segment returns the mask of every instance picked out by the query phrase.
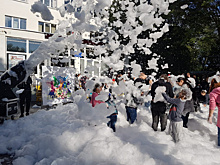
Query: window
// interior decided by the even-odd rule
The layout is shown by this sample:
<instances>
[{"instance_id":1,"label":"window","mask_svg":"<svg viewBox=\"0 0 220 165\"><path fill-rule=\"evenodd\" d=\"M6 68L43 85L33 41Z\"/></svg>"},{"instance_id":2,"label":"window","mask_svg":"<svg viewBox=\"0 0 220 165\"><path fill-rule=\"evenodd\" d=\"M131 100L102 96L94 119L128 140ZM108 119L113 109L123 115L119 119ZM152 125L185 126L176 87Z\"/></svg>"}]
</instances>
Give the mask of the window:
<instances>
[{"instance_id":1,"label":"window","mask_svg":"<svg viewBox=\"0 0 220 165\"><path fill-rule=\"evenodd\" d=\"M57 6L57 0L40 0L42 3L49 7L56 8Z\"/></svg>"},{"instance_id":2,"label":"window","mask_svg":"<svg viewBox=\"0 0 220 165\"><path fill-rule=\"evenodd\" d=\"M47 6L50 6L50 0L44 0L44 4Z\"/></svg>"},{"instance_id":3,"label":"window","mask_svg":"<svg viewBox=\"0 0 220 165\"><path fill-rule=\"evenodd\" d=\"M94 67L93 66L93 61L91 60L87 60L87 70L89 74L92 74L92 70L90 68Z\"/></svg>"},{"instance_id":4,"label":"window","mask_svg":"<svg viewBox=\"0 0 220 165\"><path fill-rule=\"evenodd\" d=\"M9 16L5 16L5 27L9 27L19 29L26 29L26 19L18 18Z\"/></svg>"},{"instance_id":5,"label":"window","mask_svg":"<svg viewBox=\"0 0 220 165\"><path fill-rule=\"evenodd\" d=\"M5 16L5 27L12 27L12 17L8 16Z\"/></svg>"},{"instance_id":6,"label":"window","mask_svg":"<svg viewBox=\"0 0 220 165\"><path fill-rule=\"evenodd\" d=\"M33 53L40 45L40 42L33 41L29 41L29 53Z\"/></svg>"},{"instance_id":7,"label":"window","mask_svg":"<svg viewBox=\"0 0 220 165\"><path fill-rule=\"evenodd\" d=\"M13 28L19 28L19 19L17 18L13 18Z\"/></svg>"},{"instance_id":8,"label":"window","mask_svg":"<svg viewBox=\"0 0 220 165\"><path fill-rule=\"evenodd\" d=\"M26 29L26 19L20 19L20 29Z\"/></svg>"},{"instance_id":9,"label":"window","mask_svg":"<svg viewBox=\"0 0 220 165\"><path fill-rule=\"evenodd\" d=\"M95 67L94 71L94 75L99 76L99 62L98 61L94 61L94 67L95 65L94 69Z\"/></svg>"},{"instance_id":10,"label":"window","mask_svg":"<svg viewBox=\"0 0 220 165\"><path fill-rule=\"evenodd\" d=\"M44 23L43 22L39 22L38 25L38 31L40 32L44 32Z\"/></svg>"},{"instance_id":11,"label":"window","mask_svg":"<svg viewBox=\"0 0 220 165\"><path fill-rule=\"evenodd\" d=\"M9 38L8 36L7 41L7 51L20 52L26 52L26 40L14 38Z\"/></svg>"},{"instance_id":12,"label":"window","mask_svg":"<svg viewBox=\"0 0 220 165\"><path fill-rule=\"evenodd\" d=\"M38 30L39 32L54 33L56 29L56 25L55 24L51 24L42 22L39 22L38 25Z\"/></svg>"},{"instance_id":13,"label":"window","mask_svg":"<svg viewBox=\"0 0 220 165\"><path fill-rule=\"evenodd\" d=\"M75 65L75 61L76 60L72 59L71 58L70 65L74 67Z\"/></svg>"},{"instance_id":14,"label":"window","mask_svg":"<svg viewBox=\"0 0 220 165\"><path fill-rule=\"evenodd\" d=\"M57 58L51 58L51 66L65 67L69 67L69 62L65 62L65 59L63 62L63 58L55 59Z\"/></svg>"},{"instance_id":15,"label":"window","mask_svg":"<svg viewBox=\"0 0 220 165\"><path fill-rule=\"evenodd\" d=\"M45 24L45 32L50 33L50 24Z\"/></svg>"},{"instance_id":16,"label":"window","mask_svg":"<svg viewBox=\"0 0 220 165\"><path fill-rule=\"evenodd\" d=\"M57 6L57 0L51 0L51 6L52 8L56 8Z\"/></svg>"},{"instance_id":17,"label":"window","mask_svg":"<svg viewBox=\"0 0 220 165\"><path fill-rule=\"evenodd\" d=\"M94 49L92 48L86 48L86 57L92 59L100 58L99 57L99 55L94 55Z\"/></svg>"},{"instance_id":18,"label":"window","mask_svg":"<svg viewBox=\"0 0 220 165\"><path fill-rule=\"evenodd\" d=\"M108 75L109 72L108 71L109 68L105 63L101 62L101 75L104 76Z\"/></svg>"},{"instance_id":19,"label":"window","mask_svg":"<svg viewBox=\"0 0 220 165\"><path fill-rule=\"evenodd\" d=\"M83 74L85 69L84 66L84 59L80 59L80 73Z\"/></svg>"},{"instance_id":20,"label":"window","mask_svg":"<svg viewBox=\"0 0 220 165\"><path fill-rule=\"evenodd\" d=\"M55 24L51 24L51 33L55 33L56 29L56 25Z\"/></svg>"},{"instance_id":21,"label":"window","mask_svg":"<svg viewBox=\"0 0 220 165\"><path fill-rule=\"evenodd\" d=\"M16 1L27 2L27 0L14 0Z\"/></svg>"},{"instance_id":22,"label":"window","mask_svg":"<svg viewBox=\"0 0 220 165\"><path fill-rule=\"evenodd\" d=\"M67 4L71 2L71 4L73 0L65 0L65 4Z\"/></svg>"},{"instance_id":23,"label":"window","mask_svg":"<svg viewBox=\"0 0 220 165\"><path fill-rule=\"evenodd\" d=\"M28 48L29 46L29 52L26 51L27 40L23 39L13 38L8 37L7 40L7 51L19 52L32 53L40 46L41 42L33 41L29 41Z\"/></svg>"}]
</instances>

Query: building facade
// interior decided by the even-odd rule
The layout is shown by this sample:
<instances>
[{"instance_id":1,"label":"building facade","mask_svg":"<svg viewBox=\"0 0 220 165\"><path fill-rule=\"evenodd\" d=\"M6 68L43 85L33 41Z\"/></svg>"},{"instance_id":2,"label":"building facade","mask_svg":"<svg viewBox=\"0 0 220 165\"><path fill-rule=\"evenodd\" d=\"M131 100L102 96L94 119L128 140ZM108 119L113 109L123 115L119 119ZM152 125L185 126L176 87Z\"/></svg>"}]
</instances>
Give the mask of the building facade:
<instances>
[{"instance_id":1,"label":"building facade","mask_svg":"<svg viewBox=\"0 0 220 165\"><path fill-rule=\"evenodd\" d=\"M42 19L40 13L35 13L31 12L31 6L38 0L1 0L0 11L0 73L4 72L12 66L16 64L22 60L28 59L31 54L38 48L40 44L48 39L55 31L58 25L59 20L63 19L60 15L58 8L64 4L64 0L39 0L47 6L54 18L54 19L50 21L46 21ZM41 66L50 66L73 67L76 69L76 73L84 73L85 69L90 66L101 66L101 56L95 59L87 58L92 52L94 46L88 44L85 49L78 54L74 54L74 49L68 50L65 52L61 53L58 62L54 63L55 59L45 60L43 63L39 64L35 72L36 77L41 77ZM98 67L98 68L90 73L93 75L100 76L101 67ZM85 33L82 37L86 40L90 40L90 34ZM68 62L62 62L62 58L66 56L70 57Z\"/></svg>"}]
</instances>

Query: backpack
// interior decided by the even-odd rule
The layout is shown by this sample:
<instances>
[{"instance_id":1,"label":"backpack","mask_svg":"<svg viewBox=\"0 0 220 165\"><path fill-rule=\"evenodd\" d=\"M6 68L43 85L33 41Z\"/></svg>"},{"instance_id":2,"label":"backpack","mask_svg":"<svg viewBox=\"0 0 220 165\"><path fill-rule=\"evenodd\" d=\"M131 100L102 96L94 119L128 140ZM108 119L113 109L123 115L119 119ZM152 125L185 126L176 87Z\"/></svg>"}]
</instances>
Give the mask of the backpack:
<instances>
[{"instance_id":1,"label":"backpack","mask_svg":"<svg viewBox=\"0 0 220 165\"><path fill-rule=\"evenodd\" d=\"M172 112L170 111L175 111L175 113L177 109L176 105L173 104L170 109L169 112L170 113Z\"/></svg>"},{"instance_id":2,"label":"backpack","mask_svg":"<svg viewBox=\"0 0 220 165\"><path fill-rule=\"evenodd\" d=\"M177 111L176 113L177 109L177 106L173 104L170 109L169 112L169 119L171 120L175 120L177 117Z\"/></svg>"}]
</instances>

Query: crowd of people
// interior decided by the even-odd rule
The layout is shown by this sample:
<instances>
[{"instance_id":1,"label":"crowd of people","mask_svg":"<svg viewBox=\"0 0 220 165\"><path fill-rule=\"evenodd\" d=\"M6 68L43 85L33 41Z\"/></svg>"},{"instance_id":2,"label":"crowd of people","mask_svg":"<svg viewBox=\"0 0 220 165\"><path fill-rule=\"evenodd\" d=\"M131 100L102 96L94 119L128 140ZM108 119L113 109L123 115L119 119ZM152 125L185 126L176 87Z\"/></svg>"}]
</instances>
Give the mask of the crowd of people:
<instances>
[{"instance_id":1,"label":"crowd of people","mask_svg":"<svg viewBox=\"0 0 220 165\"><path fill-rule=\"evenodd\" d=\"M170 122L168 133L172 136L174 142L178 142L181 138L182 127L188 128L188 121L190 113L200 111L201 105L206 106L210 104L210 110L208 120L208 122L212 123L212 118L214 110L217 105L220 110L220 75L217 75L219 79L213 78L209 81L208 77L203 76L200 81L194 74L191 78L190 73L178 76L163 74L156 80L152 77L147 75L142 72L137 78L131 76L119 74L110 74L111 82L105 83L97 82L95 78L90 79L85 76L76 75L76 90L81 88L87 91L86 85L86 81L95 81L93 91L88 96L89 101L94 108L98 104L105 103L107 107L113 105L115 106L116 111L109 116L110 120L107 125L112 128L115 133L116 129L115 125L117 121L117 106L116 104L120 99L124 101L127 117L127 121L132 125L137 119L137 110L140 105L144 106L151 111L152 117L152 129L157 132L159 123L160 123L161 132L167 129L167 121L169 118ZM102 90L110 92L107 100L97 100L96 98ZM217 123L218 129L218 144L220 147L220 116ZM119 86L115 92L114 88Z\"/></svg>"}]
</instances>

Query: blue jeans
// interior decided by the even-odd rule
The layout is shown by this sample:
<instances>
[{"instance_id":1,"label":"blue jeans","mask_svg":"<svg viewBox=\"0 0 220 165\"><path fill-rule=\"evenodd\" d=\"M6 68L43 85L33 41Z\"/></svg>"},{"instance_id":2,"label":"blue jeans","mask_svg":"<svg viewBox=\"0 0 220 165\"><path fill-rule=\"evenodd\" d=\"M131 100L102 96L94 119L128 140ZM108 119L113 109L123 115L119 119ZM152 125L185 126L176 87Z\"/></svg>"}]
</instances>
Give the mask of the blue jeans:
<instances>
[{"instance_id":1,"label":"blue jeans","mask_svg":"<svg viewBox=\"0 0 220 165\"><path fill-rule=\"evenodd\" d=\"M137 108L130 107L126 107L127 119L128 122L130 119L130 123L133 124L137 117Z\"/></svg>"},{"instance_id":2,"label":"blue jeans","mask_svg":"<svg viewBox=\"0 0 220 165\"><path fill-rule=\"evenodd\" d=\"M115 133L116 131L115 125L117 121L117 113L114 113L109 116L106 117L111 119L110 120L107 124L108 127L112 128L112 129Z\"/></svg>"},{"instance_id":3,"label":"blue jeans","mask_svg":"<svg viewBox=\"0 0 220 165\"><path fill-rule=\"evenodd\" d=\"M220 128L218 126L218 146L220 146Z\"/></svg>"},{"instance_id":4,"label":"blue jeans","mask_svg":"<svg viewBox=\"0 0 220 165\"><path fill-rule=\"evenodd\" d=\"M145 102L145 107L150 108L151 104L151 101L147 101L149 102Z\"/></svg>"}]
</instances>

